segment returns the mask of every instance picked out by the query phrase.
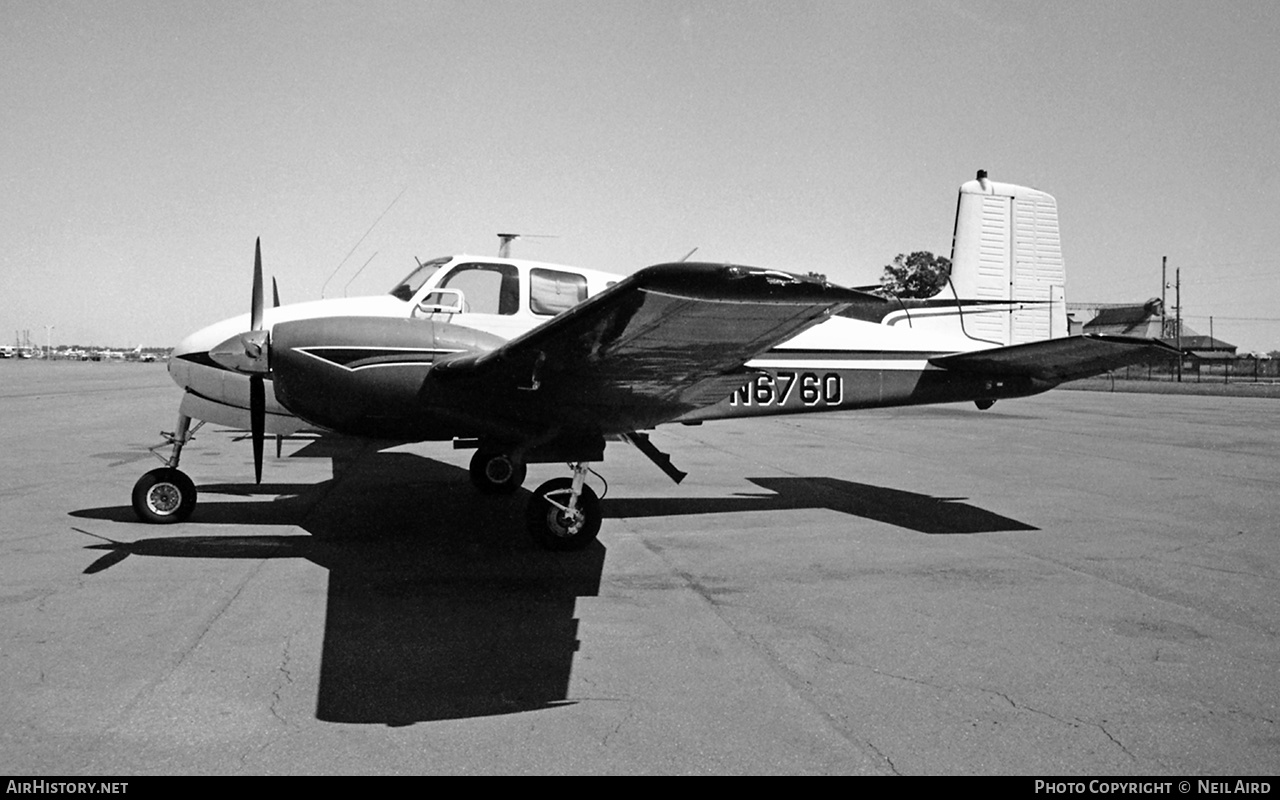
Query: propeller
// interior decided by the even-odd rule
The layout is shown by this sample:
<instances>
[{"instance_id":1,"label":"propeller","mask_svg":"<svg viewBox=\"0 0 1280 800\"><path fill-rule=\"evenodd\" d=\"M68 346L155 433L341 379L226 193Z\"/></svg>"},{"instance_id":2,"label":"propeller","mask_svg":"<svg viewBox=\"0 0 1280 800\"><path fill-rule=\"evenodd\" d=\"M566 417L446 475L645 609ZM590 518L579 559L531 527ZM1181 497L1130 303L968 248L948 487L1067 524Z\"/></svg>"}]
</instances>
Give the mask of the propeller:
<instances>
[{"instance_id":1,"label":"propeller","mask_svg":"<svg viewBox=\"0 0 1280 800\"><path fill-rule=\"evenodd\" d=\"M255 256L251 308L251 331L257 331L262 329L263 303L263 285L260 238L255 241Z\"/></svg>"},{"instance_id":2,"label":"propeller","mask_svg":"<svg viewBox=\"0 0 1280 800\"><path fill-rule=\"evenodd\" d=\"M249 376L250 404L250 423L256 482L261 483L266 406L265 387L265 376L270 370L270 332L263 327L264 297L260 243L260 238L255 244L255 260L250 315L250 330L232 337L210 349L209 356L218 364Z\"/></svg>"},{"instance_id":3,"label":"propeller","mask_svg":"<svg viewBox=\"0 0 1280 800\"><path fill-rule=\"evenodd\" d=\"M250 409L252 444L256 483L261 484L265 427L265 380L263 372L256 372L250 375ZM255 242L255 257L253 285L251 304L251 332L261 332L263 328L263 282L260 243L260 236ZM269 361L269 352L265 354Z\"/></svg>"}]
</instances>

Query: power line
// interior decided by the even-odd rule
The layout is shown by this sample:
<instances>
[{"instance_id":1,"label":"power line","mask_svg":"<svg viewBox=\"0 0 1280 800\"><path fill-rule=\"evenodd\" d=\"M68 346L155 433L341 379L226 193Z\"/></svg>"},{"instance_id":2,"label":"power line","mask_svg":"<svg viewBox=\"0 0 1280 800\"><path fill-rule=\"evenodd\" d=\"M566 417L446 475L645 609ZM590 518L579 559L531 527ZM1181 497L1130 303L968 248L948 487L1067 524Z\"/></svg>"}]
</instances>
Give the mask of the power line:
<instances>
[{"instance_id":1,"label":"power line","mask_svg":"<svg viewBox=\"0 0 1280 800\"><path fill-rule=\"evenodd\" d=\"M1252 317L1241 317L1217 315L1217 314L1210 315L1206 314L1196 315L1183 314L1183 319L1208 319L1232 321L1271 322L1280 322L1280 318Z\"/></svg>"},{"instance_id":2,"label":"power line","mask_svg":"<svg viewBox=\"0 0 1280 800\"><path fill-rule=\"evenodd\" d=\"M1270 257L1264 258L1250 258L1238 260L1226 261L1222 261L1182 263L1178 266L1189 268L1220 267L1226 267L1246 265L1253 265L1280 264L1280 258Z\"/></svg>"},{"instance_id":3,"label":"power line","mask_svg":"<svg viewBox=\"0 0 1280 800\"><path fill-rule=\"evenodd\" d=\"M1189 278L1187 283L1205 284L1208 283L1238 283L1255 280L1260 277L1271 276L1275 274L1273 270L1260 270L1260 271L1231 275L1215 274Z\"/></svg>"}]
</instances>

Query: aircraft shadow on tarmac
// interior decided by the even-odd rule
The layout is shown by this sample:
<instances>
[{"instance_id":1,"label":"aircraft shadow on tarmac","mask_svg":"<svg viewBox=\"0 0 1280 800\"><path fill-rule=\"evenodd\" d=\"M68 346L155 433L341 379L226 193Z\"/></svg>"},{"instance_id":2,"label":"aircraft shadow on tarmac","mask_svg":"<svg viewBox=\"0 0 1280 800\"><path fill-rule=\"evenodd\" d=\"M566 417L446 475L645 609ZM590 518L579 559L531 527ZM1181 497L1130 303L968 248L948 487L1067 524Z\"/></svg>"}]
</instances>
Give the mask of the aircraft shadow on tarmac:
<instances>
[{"instance_id":1,"label":"aircraft shadow on tarmac","mask_svg":"<svg viewBox=\"0 0 1280 800\"><path fill-rule=\"evenodd\" d=\"M927 534L967 534L992 532L1033 531L1037 528L963 502L963 498L939 497L825 477L769 477L747 479L769 492L757 494L742 493L722 498L669 498L604 500L603 506L606 517L648 517L772 510L788 510L823 508Z\"/></svg>"},{"instance_id":2,"label":"aircraft shadow on tarmac","mask_svg":"<svg viewBox=\"0 0 1280 800\"><path fill-rule=\"evenodd\" d=\"M200 486L201 500L189 522L164 535L127 542L106 541L86 549L107 551L83 572L96 574L134 556L231 559L304 558L330 571L316 717L324 721L397 725L536 710L567 704L573 655L578 647L575 598L598 595L606 548L597 542L583 552L562 554L541 551L522 533L527 490L508 497L482 496L471 488L465 470L419 455L313 442L290 456L332 458L334 479L313 484L213 484ZM605 500L606 517L647 517L824 507L926 533L968 533L1035 529L1028 525L955 501L832 478L751 478L769 493L714 498ZM202 524L297 526L309 535L189 535ZM72 517L135 523L128 506L75 510ZM216 496L274 496L270 501L212 499Z\"/></svg>"}]
</instances>

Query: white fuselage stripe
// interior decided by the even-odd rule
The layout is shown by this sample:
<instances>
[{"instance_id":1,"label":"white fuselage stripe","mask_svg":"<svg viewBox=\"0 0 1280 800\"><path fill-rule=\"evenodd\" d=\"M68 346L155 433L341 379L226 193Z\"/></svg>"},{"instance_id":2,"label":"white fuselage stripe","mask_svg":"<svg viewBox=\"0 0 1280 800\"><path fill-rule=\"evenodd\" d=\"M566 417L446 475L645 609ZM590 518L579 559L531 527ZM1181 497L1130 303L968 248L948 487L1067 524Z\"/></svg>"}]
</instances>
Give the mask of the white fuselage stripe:
<instances>
[{"instance_id":1,"label":"white fuselage stripe","mask_svg":"<svg viewBox=\"0 0 1280 800\"><path fill-rule=\"evenodd\" d=\"M746 364L746 368L771 369L782 369L799 371L817 369L829 370L918 371L929 369L939 369L929 364L927 360L883 359L806 359L788 360L773 358L752 360Z\"/></svg>"}]
</instances>

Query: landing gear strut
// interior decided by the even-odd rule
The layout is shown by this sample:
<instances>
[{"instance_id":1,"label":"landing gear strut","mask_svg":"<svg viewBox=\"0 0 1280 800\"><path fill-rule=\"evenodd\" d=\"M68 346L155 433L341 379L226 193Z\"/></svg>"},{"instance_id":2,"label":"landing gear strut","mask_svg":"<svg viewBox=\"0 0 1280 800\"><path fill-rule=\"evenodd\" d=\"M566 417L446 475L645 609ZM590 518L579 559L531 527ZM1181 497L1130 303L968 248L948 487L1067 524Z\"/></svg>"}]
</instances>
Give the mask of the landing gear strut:
<instances>
[{"instance_id":1,"label":"landing gear strut","mask_svg":"<svg viewBox=\"0 0 1280 800\"><path fill-rule=\"evenodd\" d=\"M132 491L132 503L135 513L141 521L154 524L170 524L184 521L189 518L196 504L197 494L194 484L188 476L177 468L183 446L193 438L194 432L205 423L200 422L193 429L190 417L180 414L175 432L162 432L166 442L149 449L164 461L166 466L149 471L138 480ZM173 447L167 460L154 451L166 446Z\"/></svg>"},{"instance_id":2,"label":"landing gear strut","mask_svg":"<svg viewBox=\"0 0 1280 800\"><path fill-rule=\"evenodd\" d=\"M558 551L579 550L585 548L596 538L603 520L598 497L585 482L587 465L580 462L571 464L574 477L553 479L539 486L528 503L526 517L528 530L536 542L545 548Z\"/></svg>"}]
</instances>

